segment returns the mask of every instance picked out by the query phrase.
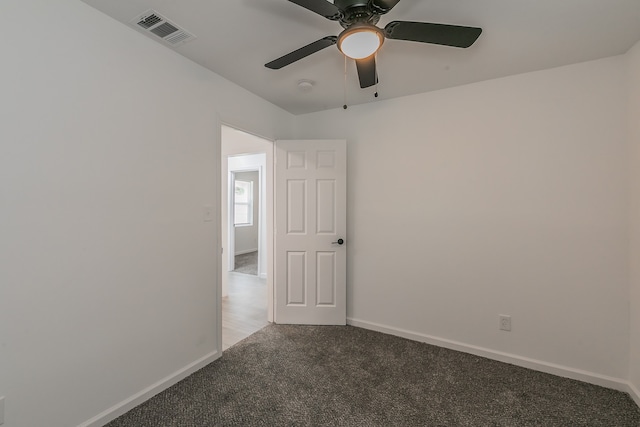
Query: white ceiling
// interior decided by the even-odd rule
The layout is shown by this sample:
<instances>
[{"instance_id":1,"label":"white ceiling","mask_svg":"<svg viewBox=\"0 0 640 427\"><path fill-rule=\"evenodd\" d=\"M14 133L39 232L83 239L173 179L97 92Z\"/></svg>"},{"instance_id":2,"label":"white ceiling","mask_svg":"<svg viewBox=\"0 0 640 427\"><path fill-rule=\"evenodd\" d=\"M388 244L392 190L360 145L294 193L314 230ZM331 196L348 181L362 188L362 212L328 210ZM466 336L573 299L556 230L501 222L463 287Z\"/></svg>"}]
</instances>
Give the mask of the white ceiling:
<instances>
[{"instance_id":1,"label":"white ceiling","mask_svg":"<svg viewBox=\"0 0 640 427\"><path fill-rule=\"evenodd\" d=\"M393 10L381 18L378 26L382 28L392 20L421 21L481 27L484 32L472 47L463 49L388 39L378 54L379 100L424 92L526 72L586 61L624 53L640 39L640 0L402 0ZM301 114L343 106L344 101L344 56L332 46L279 70L266 69L264 64L325 36L340 34L341 26L286 0L82 0L126 25L135 17L151 8L184 29L196 35L197 39L176 48L168 47L293 114ZM352 105L375 101L375 88L360 89L354 62L349 60L347 72L347 103ZM299 91L296 84L303 79L315 81L313 89L307 93Z\"/></svg>"}]
</instances>

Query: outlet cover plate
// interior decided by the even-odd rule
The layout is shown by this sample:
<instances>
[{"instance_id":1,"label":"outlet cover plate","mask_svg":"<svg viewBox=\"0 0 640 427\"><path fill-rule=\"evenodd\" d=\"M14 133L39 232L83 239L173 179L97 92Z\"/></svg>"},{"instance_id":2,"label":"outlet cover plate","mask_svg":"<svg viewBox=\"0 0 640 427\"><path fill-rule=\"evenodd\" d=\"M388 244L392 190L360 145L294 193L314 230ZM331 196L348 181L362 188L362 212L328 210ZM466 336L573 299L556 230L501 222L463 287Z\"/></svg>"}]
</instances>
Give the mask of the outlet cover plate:
<instances>
[{"instance_id":1,"label":"outlet cover plate","mask_svg":"<svg viewBox=\"0 0 640 427\"><path fill-rule=\"evenodd\" d=\"M499 315L499 326L500 330L507 331L511 331L511 316L509 315Z\"/></svg>"}]
</instances>

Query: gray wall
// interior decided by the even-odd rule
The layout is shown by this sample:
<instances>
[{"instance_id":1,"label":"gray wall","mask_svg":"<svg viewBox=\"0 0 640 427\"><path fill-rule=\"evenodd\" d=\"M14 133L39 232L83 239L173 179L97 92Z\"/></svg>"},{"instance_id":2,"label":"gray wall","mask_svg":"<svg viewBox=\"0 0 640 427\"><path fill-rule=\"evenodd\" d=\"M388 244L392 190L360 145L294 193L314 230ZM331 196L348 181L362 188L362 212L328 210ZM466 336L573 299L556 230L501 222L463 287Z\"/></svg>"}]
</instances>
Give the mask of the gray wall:
<instances>
[{"instance_id":1,"label":"gray wall","mask_svg":"<svg viewBox=\"0 0 640 427\"><path fill-rule=\"evenodd\" d=\"M630 307L631 311L630 324L630 382L635 389L636 401L640 406L640 41L630 52L628 56L629 96L629 111L628 118L630 147L631 193L631 234L630 245L631 284Z\"/></svg>"}]
</instances>

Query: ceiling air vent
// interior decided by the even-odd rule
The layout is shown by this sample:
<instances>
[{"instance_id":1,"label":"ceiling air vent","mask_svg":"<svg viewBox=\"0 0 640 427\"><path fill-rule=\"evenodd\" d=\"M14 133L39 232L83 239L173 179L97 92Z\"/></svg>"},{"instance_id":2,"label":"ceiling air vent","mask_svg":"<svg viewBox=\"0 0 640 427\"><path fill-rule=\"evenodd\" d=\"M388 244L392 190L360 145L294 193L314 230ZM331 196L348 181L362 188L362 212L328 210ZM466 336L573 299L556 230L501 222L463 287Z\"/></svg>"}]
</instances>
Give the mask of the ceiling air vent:
<instances>
[{"instance_id":1,"label":"ceiling air vent","mask_svg":"<svg viewBox=\"0 0 640 427\"><path fill-rule=\"evenodd\" d=\"M168 20L158 13L152 10L150 10L136 17L131 22L131 24L146 32L150 33L175 47L185 43L196 38L196 37Z\"/></svg>"}]
</instances>

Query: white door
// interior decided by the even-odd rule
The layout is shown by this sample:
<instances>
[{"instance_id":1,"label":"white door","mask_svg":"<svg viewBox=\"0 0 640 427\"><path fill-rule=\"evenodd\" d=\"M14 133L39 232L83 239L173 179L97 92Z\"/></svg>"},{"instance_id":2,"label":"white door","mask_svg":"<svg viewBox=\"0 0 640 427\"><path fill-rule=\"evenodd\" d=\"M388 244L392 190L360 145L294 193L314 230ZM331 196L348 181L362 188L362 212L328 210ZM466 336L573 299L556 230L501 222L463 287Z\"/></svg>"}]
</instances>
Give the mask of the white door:
<instances>
[{"instance_id":1,"label":"white door","mask_svg":"<svg viewBox=\"0 0 640 427\"><path fill-rule=\"evenodd\" d=\"M304 141L276 141L276 182L275 190L276 206L275 255L275 322L285 324L315 324L342 325L346 323L346 140L325 140Z\"/></svg>"}]
</instances>

